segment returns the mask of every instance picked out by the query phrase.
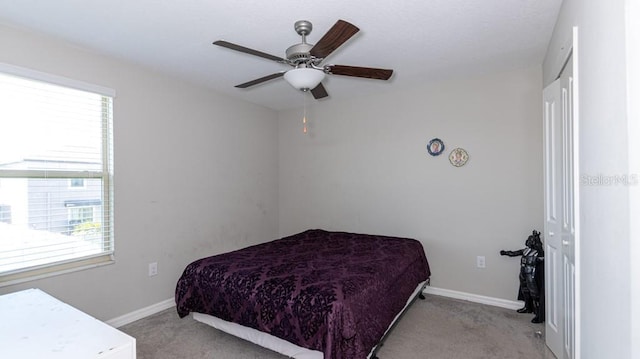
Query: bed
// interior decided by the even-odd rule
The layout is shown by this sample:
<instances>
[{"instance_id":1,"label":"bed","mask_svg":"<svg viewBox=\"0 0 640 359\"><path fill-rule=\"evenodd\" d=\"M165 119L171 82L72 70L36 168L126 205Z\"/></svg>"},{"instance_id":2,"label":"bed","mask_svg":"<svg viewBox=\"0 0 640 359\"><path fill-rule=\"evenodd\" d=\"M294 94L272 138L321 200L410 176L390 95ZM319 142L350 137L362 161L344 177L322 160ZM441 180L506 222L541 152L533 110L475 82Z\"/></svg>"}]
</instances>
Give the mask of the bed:
<instances>
[{"instance_id":1,"label":"bed","mask_svg":"<svg viewBox=\"0 0 640 359\"><path fill-rule=\"evenodd\" d=\"M176 286L176 306L179 317L184 317L192 313L195 319L296 359L354 359L373 358L385 335L428 282L430 271L425 252L420 242L414 239L341 232L333 232L316 229L234 251L197 260L186 267Z\"/></svg>"}]
</instances>

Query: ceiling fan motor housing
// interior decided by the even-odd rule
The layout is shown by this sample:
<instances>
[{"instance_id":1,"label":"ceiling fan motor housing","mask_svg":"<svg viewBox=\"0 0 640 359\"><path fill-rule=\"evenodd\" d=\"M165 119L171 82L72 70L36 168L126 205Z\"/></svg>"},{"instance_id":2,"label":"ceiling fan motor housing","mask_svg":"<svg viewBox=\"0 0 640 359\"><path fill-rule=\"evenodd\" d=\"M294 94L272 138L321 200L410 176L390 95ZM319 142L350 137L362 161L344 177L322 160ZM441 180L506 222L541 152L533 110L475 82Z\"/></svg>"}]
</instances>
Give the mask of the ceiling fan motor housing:
<instances>
[{"instance_id":1,"label":"ceiling fan motor housing","mask_svg":"<svg viewBox=\"0 0 640 359\"><path fill-rule=\"evenodd\" d=\"M310 34L313 27L311 22L307 20L299 20L295 22L294 27L295 31L302 37L302 42L289 47L286 51L286 57L292 65L297 67L302 64L312 65L311 60L317 60L312 58L310 52L314 45L306 43L306 36Z\"/></svg>"},{"instance_id":2,"label":"ceiling fan motor housing","mask_svg":"<svg viewBox=\"0 0 640 359\"><path fill-rule=\"evenodd\" d=\"M300 43L289 47L286 51L286 58L293 63L297 65L299 64L308 62L311 58L310 51L313 47L313 44L304 43Z\"/></svg>"}]
</instances>

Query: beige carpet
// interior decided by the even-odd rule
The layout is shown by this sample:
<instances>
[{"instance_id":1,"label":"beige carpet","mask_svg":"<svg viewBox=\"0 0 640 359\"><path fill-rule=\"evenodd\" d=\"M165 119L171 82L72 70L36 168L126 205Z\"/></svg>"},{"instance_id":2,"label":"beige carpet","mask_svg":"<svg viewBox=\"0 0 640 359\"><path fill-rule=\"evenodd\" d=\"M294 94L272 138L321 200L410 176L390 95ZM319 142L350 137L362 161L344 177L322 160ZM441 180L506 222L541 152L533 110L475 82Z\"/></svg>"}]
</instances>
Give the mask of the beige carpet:
<instances>
[{"instance_id":1,"label":"beige carpet","mask_svg":"<svg viewBox=\"0 0 640 359\"><path fill-rule=\"evenodd\" d=\"M494 358L514 359L519 358L555 358L544 344L544 324L530 324L533 314L519 314L515 311L427 294L426 300L417 300L401 320L378 353L379 359L394 359L445 358L449 359ZM137 339L137 359L201 358L216 359L283 359L284 356L237 338L195 321L189 317L179 319L174 309L170 309L119 328Z\"/></svg>"}]
</instances>

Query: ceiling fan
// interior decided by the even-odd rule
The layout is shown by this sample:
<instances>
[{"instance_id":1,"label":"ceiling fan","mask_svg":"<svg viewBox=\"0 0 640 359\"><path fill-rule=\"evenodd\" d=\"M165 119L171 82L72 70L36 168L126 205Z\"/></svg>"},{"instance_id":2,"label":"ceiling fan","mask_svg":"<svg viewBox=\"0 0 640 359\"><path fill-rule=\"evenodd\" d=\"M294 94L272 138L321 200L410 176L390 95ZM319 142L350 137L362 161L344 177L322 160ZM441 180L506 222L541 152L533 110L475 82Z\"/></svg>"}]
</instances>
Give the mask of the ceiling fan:
<instances>
[{"instance_id":1,"label":"ceiling fan","mask_svg":"<svg viewBox=\"0 0 640 359\"><path fill-rule=\"evenodd\" d=\"M302 42L291 46L285 51L286 59L222 40L216 41L212 44L264 58L294 67L294 69L278 72L244 83L234 86L238 88L246 88L274 79L282 77L295 88L304 91L310 91L315 99L319 99L329 96L321 81L325 78L325 74L367 78L371 79L388 80L391 76L394 70L341 65L322 65L323 61L334 51L359 31L357 27L343 20L338 20L320 40L314 45L306 42L306 36L310 34L312 29L312 23L305 20L295 21L294 29L302 38Z\"/></svg>"}]
</instances>

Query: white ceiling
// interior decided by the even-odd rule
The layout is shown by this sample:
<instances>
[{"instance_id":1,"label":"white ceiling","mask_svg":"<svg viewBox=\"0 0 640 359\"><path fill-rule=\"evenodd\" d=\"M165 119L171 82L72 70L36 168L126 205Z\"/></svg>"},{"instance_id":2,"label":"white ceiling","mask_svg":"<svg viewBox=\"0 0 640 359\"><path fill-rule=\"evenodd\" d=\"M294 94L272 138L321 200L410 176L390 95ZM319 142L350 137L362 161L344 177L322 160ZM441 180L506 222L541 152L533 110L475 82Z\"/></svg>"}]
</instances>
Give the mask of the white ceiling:
<instances>
[{"instance_id":1,"label":"white ceiling","mask_svg":"<svg viewBox=\"0 0 640 359\"><path fill-rule=\"evenodd\" d=\"M308 43L315 43L340 18L360 27L360 32L329 56L325 63L395 69L389 82L341 76L328 76L324 83L330 96L321 102L410 87L422 82L463 75L541 64L558 14L561 0L254 0L22 0L0 0L0 23L45 33L104 54L134 62L208 87L231 96L278 110L301 106L303 97L282 79L273 80L247 89L238 89L234 86L290 67L272 61L212 45L213 41L220 39L282 57L286 48L301 41L293 28L294 21L304 19L313 22L313 31L307 38Z\"/></svg>"}]
</instances>

